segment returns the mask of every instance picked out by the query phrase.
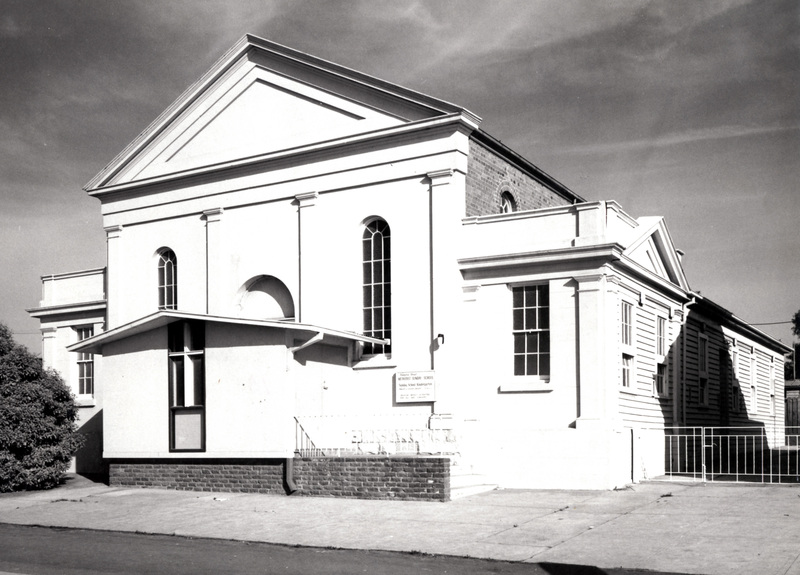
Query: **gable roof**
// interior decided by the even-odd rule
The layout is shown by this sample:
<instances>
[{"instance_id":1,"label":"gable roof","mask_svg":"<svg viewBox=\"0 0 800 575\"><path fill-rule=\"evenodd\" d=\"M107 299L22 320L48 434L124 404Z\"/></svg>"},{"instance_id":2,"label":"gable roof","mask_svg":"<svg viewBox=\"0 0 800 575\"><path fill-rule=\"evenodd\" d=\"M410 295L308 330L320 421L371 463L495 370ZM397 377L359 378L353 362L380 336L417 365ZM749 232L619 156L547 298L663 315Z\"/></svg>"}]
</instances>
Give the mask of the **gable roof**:
<instances>
[{"instance_id":1,"label":"gable roof","mask_svg":"<svg viewBox=\"0 0 800 575\"><path fill-rule=\"evenodd\" d=\"M636 220L637 226L631 229L623 251L623 255L651 273L678 286L685 291L689 292L690 288L681 264L681 253L675 248L670 234L663 217L641 217Z\"/></svg>"},{"instance_id":2,"label":"gable roof","mask_svg":"<svg viewBox=\"0 0 800 575\"><path fill-rule=\"evenodd\" d=\"M179 173L195 168L290 149L309 144L336 140L360 134L390 130L456 116L477 129L481 118L461 107L252 35L247 34L83 188L91 194L105 187Z\"/></svg>"}]
</instances>

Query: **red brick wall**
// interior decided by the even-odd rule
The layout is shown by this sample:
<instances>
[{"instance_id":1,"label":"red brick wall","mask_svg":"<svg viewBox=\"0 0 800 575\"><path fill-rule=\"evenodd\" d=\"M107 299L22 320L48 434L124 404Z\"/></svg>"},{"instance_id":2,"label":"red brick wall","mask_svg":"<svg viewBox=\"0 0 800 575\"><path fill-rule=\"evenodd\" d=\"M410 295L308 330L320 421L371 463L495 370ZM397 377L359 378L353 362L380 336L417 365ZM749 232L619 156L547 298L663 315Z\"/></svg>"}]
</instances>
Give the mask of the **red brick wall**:
<instances>
[{"instance_id":1,"label":"red brick wall","mask_svg":"<svg viewBox=\"0 0 800 575\"><path fill-rule=\"evenodd\" d=\"M429 458L365 456L342 458L294 459L294 479L299 490L296 495L374 499L388 499L434 501L448 501L450 497L450 463L448 458L440 457ZM195 460L142 460L110 461L109 466L109 484L115 486L141 487L201 491L243 492L275 494L286 494L285 473L285 459L265 459L224 462Z\"/></svg>"},{"instance_id":2,"label":"red brick wall","mask_svg":"<svg viewBox=\"0 0 800 575\"><path fill-rule=\"evenodd\" d=\"M466 181L466 216L476 216L500 213L500 193L507 190L514 196L519 211L570 204L570 201L550 190L535 179L496 154L480 143L470 139L470 148Z\"/></svg>"}]
</instances>

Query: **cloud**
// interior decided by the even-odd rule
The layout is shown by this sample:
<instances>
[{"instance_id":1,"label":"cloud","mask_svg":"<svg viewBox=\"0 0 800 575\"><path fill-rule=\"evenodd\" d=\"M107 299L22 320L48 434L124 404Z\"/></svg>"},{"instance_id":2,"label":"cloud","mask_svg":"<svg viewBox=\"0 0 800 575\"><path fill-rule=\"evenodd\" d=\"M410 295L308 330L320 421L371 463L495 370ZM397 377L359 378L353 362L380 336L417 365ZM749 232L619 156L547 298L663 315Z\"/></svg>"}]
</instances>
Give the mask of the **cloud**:
<instances>
[{"instance_id":1,"label":"cloud","mask_svg":"<svg viewBox=\"0 0 800 575\"><path fill-rule=\"evenodd\" d=\"M684 131L667 133L652 138L638 139L616 142L601 142L583 145L576 145L561 149L566 153L592 154L597 153L611 153L640 150L650 147L662 147L687 144L695 142L733 138L741 138L760 135L766 135L787 132L800 131L800 125L790 126L719 126L707 128L688 129Z\"/></svg>"}]
</instances>

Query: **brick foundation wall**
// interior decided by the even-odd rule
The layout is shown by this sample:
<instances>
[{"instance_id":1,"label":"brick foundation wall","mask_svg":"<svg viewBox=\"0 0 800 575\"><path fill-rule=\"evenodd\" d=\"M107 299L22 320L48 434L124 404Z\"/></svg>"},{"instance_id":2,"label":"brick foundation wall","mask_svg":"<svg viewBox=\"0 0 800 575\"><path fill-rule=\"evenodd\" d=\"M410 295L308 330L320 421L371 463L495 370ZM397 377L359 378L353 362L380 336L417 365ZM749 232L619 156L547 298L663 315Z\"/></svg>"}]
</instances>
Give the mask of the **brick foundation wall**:
<instances>
[{"instance_id":1,"label":"brick foundation wall","mask_svg":"<svg viewBox=\"0 0 800 575\"><path fill-rule=\"evenodd\" d=\"M294 465L294 479L302 495L373 499L388 499L434 501L450 501L450 460L445 457L420 458L416 457L366 457L296 459Z\"/></svg>"},{"instance_id":2,"label":"brick foundation wall","mask_svg":"<svg viewBox=\"0 0 800 575\"><path fill-rule=\"evenodd\" d=\"M296 495L369 499L387 499L433 501L450 501L450 460L445 457L355 457L304 459L294 459L294 481L298 488ZM288 494L288 487L285 480L285 459L265 459L261 460L214 461L192 460L130 460L109 462L109 484L113 486L164 488L182 490Z\"/></svg>"},{"instance_id":3,"label":"brick foundation wall","mask_svg":"<svg viewBox=\"0 0 800 575\"><path fill-rule=\"evenodd\" d=\"M503 191L509 191L516 201L518 211L572 204L568 200L549 189L535 179L496 154L480 143L470 139L469 148L468 168L466 179L466 217L500 213L500 196Z\"/></svg>"},{"instance_id":4,"label":"brick foundation wall","mask_svg":"<svg viewBox=\"0 0 800 575\"><path fill-rule=\"evenodd\" d=\"M164 488L181 490L206 491L245 492L275 494L285 494L284 479L284 459L268 459L264 460L220 462L194 461L164 461L166 460L109 462L109 485L116 486Z\"/></svg>"}]
</instances>

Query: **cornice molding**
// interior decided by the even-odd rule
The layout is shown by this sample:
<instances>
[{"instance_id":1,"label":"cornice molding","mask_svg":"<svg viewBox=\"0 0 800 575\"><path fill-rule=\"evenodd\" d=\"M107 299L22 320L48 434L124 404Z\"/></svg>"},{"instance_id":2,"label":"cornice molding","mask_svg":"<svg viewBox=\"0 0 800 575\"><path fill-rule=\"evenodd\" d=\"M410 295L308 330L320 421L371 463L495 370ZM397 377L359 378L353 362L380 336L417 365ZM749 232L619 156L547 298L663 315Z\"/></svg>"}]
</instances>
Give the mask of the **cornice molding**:
<instances>
[{"instance_id":1,"label":"cornice molding","mask_svg":"<svg viewBox=\"0 0 800 575\"><path fill-rule=\"evenodd\" d=\"M97 300L90 302L80 302L63 304L26 309L26 312L30 314L33 318L38 318L56 315L71 314L85 312L106 310L107 304L107 300Z\"/></svg>"},{"instance_id":2,"label":"cornice molding","mask_svg":"<svg viewBox=\"0 0 800 575\"><path fill-rule=\"evenodd\" d=\"M88 195L102 200L106 197L162 184L167 184L217 173L241 169L250 169L262 164L266 170L270 163L284 161L295 158L301 158L315 153L339 151L346 153L351 148L408 136L424 136L424 139L439 137L436 132L465 129L470 130L474 129L461 114L452 114L445 116L411 122L406 124L352 135L341 138L253 156L147 178L136 181L96 188L88 191Z\"/></svg>"},{"instance_id":3,"label":"cornice molding","mask_svg":"<svg viewBox=\"0 0 800 575\"><path fill-rule=\"evenodd\" d=\"M581 260L595 259L615 261L621 257L623 248L618 243L564 248L560 249L470 257L458 259L459 268L464 271L483 270L498 268L506 268L537 264L573 262Z\"/></svg>"}]
</instances>

